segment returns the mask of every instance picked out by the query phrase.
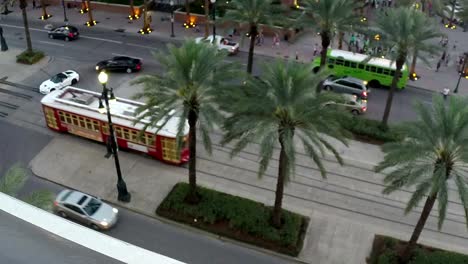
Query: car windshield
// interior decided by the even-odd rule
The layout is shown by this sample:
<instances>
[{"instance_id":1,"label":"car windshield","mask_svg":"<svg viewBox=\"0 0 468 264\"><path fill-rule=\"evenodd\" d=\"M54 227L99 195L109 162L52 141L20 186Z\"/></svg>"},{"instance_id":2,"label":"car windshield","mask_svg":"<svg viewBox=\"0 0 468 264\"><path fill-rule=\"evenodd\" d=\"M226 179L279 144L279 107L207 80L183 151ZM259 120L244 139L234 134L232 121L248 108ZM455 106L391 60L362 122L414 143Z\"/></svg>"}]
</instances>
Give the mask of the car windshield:
<instances>
[{"instance_id":1,"label":"car windshield","mask_svg":"<svg viewBox=\"0 0 468 264\"><path fill-rule=\"evenodd\" d=\"M62 74L58 74L54 76L50 79L53 83L58 83L62 82L62 81L64 77L64 75Z\"/></svg>"},{"instance_id":2,"label":"car windshield","mask_svg":"<svg viewBox=\"0 0 468 264\"><path fill-rule=\"evenodd\" d=\"M102 204L100 201L94 198L91 198L90 200L84 208L84 209L88 215L92 215L99 209Z\"/></svg>"}]
</instances>

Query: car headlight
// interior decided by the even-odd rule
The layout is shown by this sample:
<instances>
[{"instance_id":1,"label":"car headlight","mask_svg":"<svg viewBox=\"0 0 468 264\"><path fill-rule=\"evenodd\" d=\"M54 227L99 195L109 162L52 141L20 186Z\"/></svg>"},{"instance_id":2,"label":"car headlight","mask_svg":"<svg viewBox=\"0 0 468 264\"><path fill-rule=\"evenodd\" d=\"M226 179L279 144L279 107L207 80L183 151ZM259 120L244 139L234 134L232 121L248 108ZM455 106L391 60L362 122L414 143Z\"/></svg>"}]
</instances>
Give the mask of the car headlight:
<instances>
[{"instance_id":1,"label":"car headlight","mask_svg":"<svg viewBox=\"0 0 468 264\"><path fill-rule=\"evenodd\" d=\"M367 81L363 81L363 84L366 85L369 83Z\"/></svg>"},{"instance_id":2,"label":"car headlight","mask_svg":"<svg viewBox=\"0 0 468 264\"><path fill-rule=\"evenodd\" d=\"M100 224L105 227L109 224L105 221L101 221Z\"/></svg>"},{"instance_id":3,"label":"car headlight","mask_svg":"<svg viewBox=\"0 0 468 264\"><path fill-rule=\"evenodd\" d=\"M99 70L99 66L96 66L95 69L98 70Z\"/></svg>"},{"instance_id":4,"label":"car headlight","mask_svg":"<svg viewBox=\"0 0 468 264\"><path fill-rule=\"evenodd\" d=\"M114 208L112 210L114 213L118 213L118 209Z\"/></svg>"}]
</instances>

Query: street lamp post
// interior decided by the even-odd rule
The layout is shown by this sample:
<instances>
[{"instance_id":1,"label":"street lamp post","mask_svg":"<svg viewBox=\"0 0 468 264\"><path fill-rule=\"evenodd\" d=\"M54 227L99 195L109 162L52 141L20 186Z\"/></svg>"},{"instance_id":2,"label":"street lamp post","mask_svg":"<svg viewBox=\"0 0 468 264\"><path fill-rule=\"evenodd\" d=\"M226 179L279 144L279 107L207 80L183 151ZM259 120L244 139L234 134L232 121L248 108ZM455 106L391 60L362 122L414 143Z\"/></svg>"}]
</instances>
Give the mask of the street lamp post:
<instances>
[{"instance_id":1,"label":"street lamp post","mask_svg":"<svg viewBox=\"0 0 468 264\"><path fill-rule=\"evenodd\" d=\"M215 8L216 0L210 0L210 2L211 2L213 6L212 5L213 11L212 11L213 27L213 43L215 43L216 33L216 27L215 22L216 10Z\"/></svg>"},{"instance_id":2,"label":"street lamp post","mask_svg":"<svg viewBox=\"0 0 468 264\"><path fill-rule=\"evenodd\" d=\"M174 30L174 1L172 0L170 0L171 12L171 37L175 37Z\"/></svg>"},{"instance_id":3,"label":"street lamp post","mask_svg":"<svg viewBox=\"0 0 468 264\"><path fill-rule=\"evenodd\" d=\"M118 180L117 184L118 196L118 200L122 202L130 202L131 198L131 194L127 190L126 184L122 177L119 160L116 140L110 111L108 94L109 90L106 85L108 78L107 74L103 71L99 74L98 78L103 87L102 96L105 102L106 108L103 107L101 99L99 99L100 102L99 107L100 111L103 110L107 112L108 121L110 138L110 145L112 153L113 154L115 163ZM115 100L115 98L112 89L110 91L111 100Z\"/></svg>"},{"instance_id":4,"label":"street lamp post","mask_svg":"<svg viewBox=\"0 0 468 264\"><path fill-rule=\"evenodd\" d=\"M460 82L462 77L468 78L468 76L464 76L466 73L466 69L468 65L468 52L465 52L464 55L464 61L463 65L459 74L459 76L456 87L455 88L454 93L458 93L458 90Z\"/></svg>"},{"instance_id":5,"label":"street lamp post","mask_svg":"<svg viewBox=\"0 0 468 264\"><path fill-rule=\"evenodd\" d=\"M0 25L0 45L1 49L0 50L3 51L7 51L8 49L8 48L5 38L3 36L3 29Z\"/></svg>"},{"instance_id":6,"label":"street lamp post","mask_svg":"<svg viewBox=\"0 0 468 264\"><path fill-rule=\"evenodd\" d=\"M67 23L68 25L67 21L68 23L68 20L66 12L65 2L66 1L62 0L63 11L64 15L64 22Z\"/></svg>"}]
</instances>

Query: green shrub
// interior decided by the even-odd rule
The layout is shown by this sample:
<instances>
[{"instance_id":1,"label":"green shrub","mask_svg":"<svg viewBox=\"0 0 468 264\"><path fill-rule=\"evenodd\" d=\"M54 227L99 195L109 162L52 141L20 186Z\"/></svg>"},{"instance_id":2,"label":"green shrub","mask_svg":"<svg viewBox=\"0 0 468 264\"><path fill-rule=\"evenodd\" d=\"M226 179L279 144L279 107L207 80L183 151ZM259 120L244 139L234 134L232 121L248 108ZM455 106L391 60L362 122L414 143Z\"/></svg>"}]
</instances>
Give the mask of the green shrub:
<instances>
[{"instance_id":1,"label":"green shrub","mask_svg":"<svg viewBox=\"0 0 468 264\"><path fill-rule=\"evenodd\" d=\"M185 222L207 230L216 232L231 237L262 246L274 243L276 247L269 247L269 248L292 255L297 255L301 249L303 236L300 233L305 232L306 218L297 214L283 210L282 216L284 224L280 229L276 229L270 223L272 209L263 204L247 199L231 195L200 187L197 188L202 200L196 205L191 205L183 202L189 190L189 185L185 183L178 183L160 205L156 212L161 215ZM219 232L211 227L223 222L228 224L229 233ZM176 217L170 217L171 213L176 215Z\"/></svg>"},{"instance_id":2,"label":"green shrub","mask_svg":"<svg viewBox=\"0 0 468 264\"><path fill-rule=\"evenodd\" d=\"M378 258L377 264L397 264L398 262L398 257L395 251L393 251L389 249L388 249L384 251Z\"/></svg>"},{"instance_id":3,"label":"green shrub","mask_svg":"<svg viewBox=\"0 0 468 264\"><path fill-rule=\"evenodd\" d=\"M25 51L18 55L17 56L17 63L20 63L32 65L40 60L45 56L43 52L35 50L34 49L32 53Z\"/></svg>"},{"instance_id":4,"label":"green shrub","mask_svg":"<svg viewBox=\"0 0 468 264\"><path fill-rule=\"evenodd\" d=\"M130 4L130 1L128 0L95 0L92 2L99 2L115 4L128 5ZM134 0L134 6L139 6L143 5L144 1L142 0ZM149 1L148 2L149 4Z\"/></svg>"},{"instance_id":5,"label":"green shrub","mask_svg":"<svg viewBox=\"0 0 468 264\"><path fill-rule=\"evenodd\" d=\"M399 131L398 127L390 126L386 129L382 128L380 121L362 118L363 117L349 116L345 116L341 122L344 128L352 133L359 138L365 140L367 139L371 141L374 140L379 141L383 143L388 142L400 141L403 137L402 133Z\"/></svg>"},{"instance_id":6,"label":"green shrub","mask_svg":"<svg viewBox=\"0 0 468 264\"><path fill-rule=\"evenodd\" d=\"M438 250L431 251L425 250L419 248L415 252L410 264L468 264L468 256L460 254L453 252Z\"/></svg>"}]
</instances>

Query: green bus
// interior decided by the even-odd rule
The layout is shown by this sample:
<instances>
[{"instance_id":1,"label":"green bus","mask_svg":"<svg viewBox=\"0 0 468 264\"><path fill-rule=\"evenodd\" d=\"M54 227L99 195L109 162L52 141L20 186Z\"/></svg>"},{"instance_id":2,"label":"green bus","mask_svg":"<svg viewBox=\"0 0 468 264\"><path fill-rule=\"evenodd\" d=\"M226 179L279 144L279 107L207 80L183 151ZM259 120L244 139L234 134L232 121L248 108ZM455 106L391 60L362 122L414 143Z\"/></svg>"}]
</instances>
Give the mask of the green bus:
<instances>
[{"instance_id":1,"label":"green bus","mask_svg":"<svg viewBox=\"0 0 468 264\"><path fill-rule=\"evenodd\" d=\"M396 69L396 64L387 59L373 57L369 61L364 62L368 57L368 55L333 49L329 49L327 53L327 67L337 76L349 76L357 78L367 82L370 87L390 86ZM405 63L403 67L397 86L400 89L404 89L409 77L409 70ZM319 56L313 60L314 72L319 70L321 58Z\"/></svg>"}]
</instances>

